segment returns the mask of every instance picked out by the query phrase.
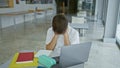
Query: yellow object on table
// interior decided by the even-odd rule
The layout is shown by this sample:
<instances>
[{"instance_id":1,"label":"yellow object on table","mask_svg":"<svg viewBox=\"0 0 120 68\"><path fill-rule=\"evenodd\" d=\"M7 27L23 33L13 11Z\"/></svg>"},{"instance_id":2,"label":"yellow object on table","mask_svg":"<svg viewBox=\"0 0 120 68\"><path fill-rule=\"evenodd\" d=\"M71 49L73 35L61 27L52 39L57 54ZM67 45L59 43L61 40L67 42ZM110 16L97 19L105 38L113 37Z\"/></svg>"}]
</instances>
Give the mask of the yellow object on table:
<instances>
[{"instance_id":1,"label":"yellow object on table","mask_svg":"<svg viewBox=\"0 0 120 68\"><path fill-rule=\"evenodd\" d=\"M25 68L29 67L29 68L33 67L37 67L38 65L38 58L34 58L33 61L34 62L25 63L21 63L17 64L16 61L18 57L19 53L16 53L11 61L11 62L9 66L9 68Z\"/></svg>"}]
</instances>

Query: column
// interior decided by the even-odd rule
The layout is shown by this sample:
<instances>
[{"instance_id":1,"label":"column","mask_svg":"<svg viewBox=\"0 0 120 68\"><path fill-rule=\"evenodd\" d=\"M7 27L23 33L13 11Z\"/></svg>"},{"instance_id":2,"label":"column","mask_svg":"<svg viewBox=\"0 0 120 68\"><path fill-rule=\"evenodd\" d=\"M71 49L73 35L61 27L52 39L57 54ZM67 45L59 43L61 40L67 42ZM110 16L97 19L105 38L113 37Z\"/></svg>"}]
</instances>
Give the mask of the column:
<instances>
[{"instance_id":1,"label":"column","mask_svg":"<svg viewBox=\"0 0 120 68\"><path fill-rule=\"evenodd\" d=\"M105 28L103 40L104 42L108 42L109 44L109 42L113 43L116 42L116 38L115 37L116 33L117 21L118 14L119 4L120 1L118 0L108 0L108 4L107 13L106 19Z\"/></svg>"}]
</instances>

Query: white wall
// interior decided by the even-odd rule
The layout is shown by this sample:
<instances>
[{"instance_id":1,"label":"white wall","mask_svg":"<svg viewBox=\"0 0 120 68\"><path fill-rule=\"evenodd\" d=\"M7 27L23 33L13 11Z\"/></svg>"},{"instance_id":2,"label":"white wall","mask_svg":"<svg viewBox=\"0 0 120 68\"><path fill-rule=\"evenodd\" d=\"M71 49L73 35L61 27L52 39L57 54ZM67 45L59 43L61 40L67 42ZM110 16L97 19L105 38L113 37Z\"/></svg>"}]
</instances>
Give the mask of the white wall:
<instances>
[{"instance_id":1,"label":"white wall","mask_svg":"<svg viewBox=\"0 0 120 68\"><path fill-rule=\"evenodd\" d=\"M53 8L54 9L54 13L56 13L56 5L54 0L53 4L26 4L25 1L18 0L21 2L18 4L16 4L15 0L14 1L14 8L0 8L0 13L4 13L13 12L22 11L35 10L36 6L38 9L42 9ZM14 22L12 21L14 21L13 18L14 20L13 16L2 16L1 19L2 24L2 28L7 27L13 25ZM23 15L20 15L15 17L16 23L22 23L24 19L23 20ZM29 14L25 17L28 18L25 20L29 20L33 19L34 15L33 17L33 14Z\"/></svg>"}]
</instances>

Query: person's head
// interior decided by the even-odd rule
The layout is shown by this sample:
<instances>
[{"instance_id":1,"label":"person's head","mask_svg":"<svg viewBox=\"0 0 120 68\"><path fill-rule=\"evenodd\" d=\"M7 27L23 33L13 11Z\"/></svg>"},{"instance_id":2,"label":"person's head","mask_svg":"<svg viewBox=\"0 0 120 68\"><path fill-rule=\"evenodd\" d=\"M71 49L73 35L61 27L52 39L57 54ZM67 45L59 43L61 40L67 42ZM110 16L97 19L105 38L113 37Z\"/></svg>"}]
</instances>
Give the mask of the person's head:
<instances>
[{"instance_id":1,"label":"person's head","mask_svg":"<svg viewBox=\"0 0 120 68\"><path fill-rule=\"evenodd\" d=\"M67 29L68 25L68 21L64 15L63 14L59 14L57 15L53 18L52 25L53 31L58 34L63 34Z\"/></svg>"}]
</instances>

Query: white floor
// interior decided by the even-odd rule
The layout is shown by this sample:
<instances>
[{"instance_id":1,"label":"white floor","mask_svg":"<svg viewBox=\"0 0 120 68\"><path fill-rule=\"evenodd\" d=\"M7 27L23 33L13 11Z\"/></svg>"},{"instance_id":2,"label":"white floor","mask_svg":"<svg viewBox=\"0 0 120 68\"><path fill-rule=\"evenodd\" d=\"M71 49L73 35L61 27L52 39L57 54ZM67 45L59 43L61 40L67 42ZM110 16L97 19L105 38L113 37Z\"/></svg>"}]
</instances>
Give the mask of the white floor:
<instances>
[{"instance_id":1,"label":"white floor","mask_svg":"<svg viewBox=\"0 0 120 68\"><path fill-rule=\"evenodd\" d=\"M40 49L44 49L45 45L46 34L47 30L51 25L51 23L46 23L42 21L38 21L37 23L26 23L26 27L24 28L23 29L23 24L19 24L15 30L14 27L10 27L5 29L4 28L2 34L0 38L0 63L1 65L7 62L15 53L20 51L23 50L33 50L38 51ZM90 52L88 62L85 63L85 67L83 68L120 68L120 51L116 44L114 43L106 43L102 42L103 32L104 32L104 28L101 22L102 21L97 21L99 22L89 22L89 28L86 32L84 37L82 37L81 35L80 40L81 43L86 42L92 42L92 46Z\"/></svg>"}]
</instances>

